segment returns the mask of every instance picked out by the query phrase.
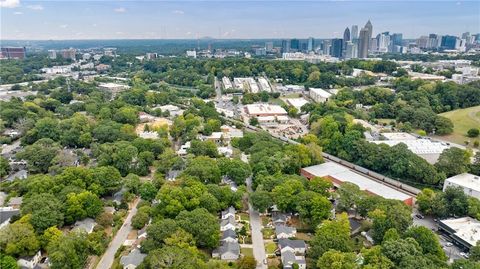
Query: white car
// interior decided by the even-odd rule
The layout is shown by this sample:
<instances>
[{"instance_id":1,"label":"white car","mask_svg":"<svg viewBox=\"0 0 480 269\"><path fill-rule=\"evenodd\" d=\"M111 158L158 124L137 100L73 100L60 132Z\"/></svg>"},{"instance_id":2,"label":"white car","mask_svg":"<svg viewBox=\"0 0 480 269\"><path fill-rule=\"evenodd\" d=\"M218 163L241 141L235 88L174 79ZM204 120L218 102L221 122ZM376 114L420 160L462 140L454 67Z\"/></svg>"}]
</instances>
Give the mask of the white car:
<instances>
[{"instance_id":1,"label":"white car","mask_svg":"<svg viewBox=\"0 0 480 269\"><path fill-rule=\"evenodd\" d=\"M454 245L450 242L449 242L445 244L447 245L445 246L450 247Z\"/></svg>"}]
</instances>

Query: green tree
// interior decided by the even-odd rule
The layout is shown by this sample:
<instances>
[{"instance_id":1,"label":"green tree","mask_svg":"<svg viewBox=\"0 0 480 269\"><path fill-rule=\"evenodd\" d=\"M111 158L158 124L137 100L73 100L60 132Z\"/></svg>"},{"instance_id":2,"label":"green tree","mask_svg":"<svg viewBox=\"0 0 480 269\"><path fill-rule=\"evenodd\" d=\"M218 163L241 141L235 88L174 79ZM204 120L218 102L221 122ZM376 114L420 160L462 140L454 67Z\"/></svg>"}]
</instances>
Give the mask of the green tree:
<instances>
[{"instance_id":1,"label":"green tree","mask_svg":"<svg viewBox=\"0 0 480 269\"><path fill-rule=\"evenodd\" d=\"M31 256L35 254L40 248L40 244L35 234L33 226L26 220L21 219L12 224L8 225L0 230L0 246L5 254L17 257L22 256Z\"/></svg>"},{"instance_id":2,"label":"green tree","mask_svg":"<svg viewBox=\"0 0 480 269\"><path fill-rule=\"evenodd\" d=\"M184 174L192 176L198 178L202 182L207 183L220 183L221 176L221 172L217 164L216 160L205 156L199 156L191 160L187 165L186 169L184 170Z\"/></svg>"},{"instance_id":3,"label":"green tree","mask_svg":"<svg viewBox=\"0 0 480 269\"><path fill-rule=\"evenodd\" d=\"M84 268L89 253L89 249L86 232L74 231L63 236L57 241L53 244L50 244L48 248L47 248L52 269L65 269L63 268L79 269Z\"/></svg>"},{"instance_id":4,"label":"green tree","mask_svg":"<svg viewBox=\"0 0 480 269\"><path fill-rule=\"evenodd\" d=\"M437 257L439 259L445 261L448 259L444 252L436 234L429 229L423 226L412 226L405 232L404 236L413 238L419 245L423 251L423 254L430 254Z\"/></svg>"},{"instance_id":5,"label":"green tree","mask_svg":"<svg viewBox=\"0 0 480 269\"><path fill-rule=\"evenodd\" d=\"M154 185L150 182L145 182L140 186L139 193L142 199L148 201L152 201L155 197L157 193L157 190Z\"/></svg>"},{"instance_id":6,"label":"green tree","mask_svg":"<svg viewBox=\"0 0 480 269\"><path fill-rule=\"evenodd\" d=\"M471 261L479 262L480 260L480 241L477 241L476 245L471 248L469 254L470 255L469 258Z\"/></svg>"},{"instance_id":7,"label":"green tree","mask_svg":"<svg viewBox=\"0 0 480 269\"><path fill-rule=\"evenodd\" d=\"M296 209L300 216L300 218L311 224L314 227L324 220L331 216L332 205L330 201L325 197L312 191L302 191L298 196L296 204Z\"/></svg>"},{"instance_id":8,"label":"green tree","mask_svg":"<svg viewBox=\"0 0 480 269\"><path fill-rule=\"evenodd\" d=\"M67 195L66 205L65 220L68 223L72 223L78 220L83 219L87 217L96 218L97 215L101 213L103 204L99 198L94 194L88 191L84 191L78 194L72 193Z\"/></svg>"},{"instance_id":9,"label":"green tree","mask_svg":"<svg viewBox=\"0 0 480 269\"><path fill-rule=\"evenodd\" d=\"M3 157L0 157L0 178L2 178L8 175L11 169L9 163L7 159Z\"/></svg>"},{"instance_id":10,"label":"green tree","mask_svg":"<svg viewBox=\"0 0 480 269\"><path fill-rule=\"evenodd\" d=\"M240 269L255 269L257 265L257 264L256 260L252 257L246 256L242 256L237 262L237 268Z\"/></svg>"},{"instance_id":11,"label":"green tree","mask_svg":"<svg viewBox=\"0 0 480 269\"><path fill-rule=\"evenodd\" d=\"M198 247L214 249L218 245L219 239L219 235L218 231L220 228L216 217L203 208L198 208L191 211L182 211L176 218L178 225L186 231L193 235Z\"/></svg>"},{"instance_id":12,"label":"green tree","mask_svg":"<svg viewBox=\"0 0 480 269\"><path fill-rule=\"evenodd\" d=\"M320 269L353 269L360 268L360 266L357 262L355 253L347 252L342 252L335 250L329 250L323 254L320 258L317 263L317 267Z\"/></svg>"},{"instance_id":13,"label":"green tree","mask_svg":"<svg viewBox=\"0 0 480 269\"><path fill-rule=\"evenodd\" d=\"M38 193L26 198L21 207L22 215L31 214L30 222L38 233L42 232L46 229L50 227L55 226L62 227L64 218L63 211L63 206L61 202L52 194L48 193Z\"/></svg>"},{"instance_id":14,"label":"green tree","mask_svg":"<svg viewBox=\"0 0 480 269\"><path fill-rule=\"evenodd\" d=\"M435 166L440 172L444 172L448 177L467 172L468 170L468 166L470 163L470 156L469 152L456 147L452 147L443 151L440 156Z\"/></svg>"},{"instance_id":15,"label":"green tree","mask_svg":"<svg viewBox=\"0 0 480 269\"><path fill-rule=\"evenodd\" d=\"M17 269L21 268L17 265L17 263L16 259L11 256L6 255L2 253L0 253L0 268L5 269Z\"/></svg>"},{"instance_id":16,"label":"green tree","mask_svg":"<svg viewBox=\"0 0 480 269\"><path fill-rule=\"evenodd\" d=\"M347 252L351 251L352 247L352 243L350 237L350 225L348 220L348 216L344 213L339 214L335 220L327 220L323 221L321 225L317 229L314 237L311 242L310 247L309 253L312 258L316 259L322 256L326 252L330 250L335 250L343 252Z\"/></svg>"},{"instance_id":17,"label":"green tree","mask_svg":"<svg viewBox=\"0 0 480 269\"><path fill-rule=\"evenodd\" d=\"M44 138L37 141L33 144L25 147L23 151L17 153L17 158L26 160L29 171L36 173L47 173L52 161L57 154L60 148L52 139Z\"/></svg>"},{"instance_id":18,"label":"green tree","mask_svg":"<svg viewBox=\"0 0 480 269\"><path fill-rule=\"evenodd\" d=\"M259 211L260 212L266 212L266 210L272 206L273 206L273 201L271 196L269 192L261 190L256 190L256 191L250 194L250 201L252 204L253 208Z\"/></svg>"},{"instance_id":19,"label":"green tree","mask_svg":"<svg viewBox=\"0 0 480 269\"><path fill-rule=\"evenodd\" d=\"M477 128L472 128L467 131L467 136L473 138L478 137L480 133L480 130Z\"/></svg>"}]
</instances>

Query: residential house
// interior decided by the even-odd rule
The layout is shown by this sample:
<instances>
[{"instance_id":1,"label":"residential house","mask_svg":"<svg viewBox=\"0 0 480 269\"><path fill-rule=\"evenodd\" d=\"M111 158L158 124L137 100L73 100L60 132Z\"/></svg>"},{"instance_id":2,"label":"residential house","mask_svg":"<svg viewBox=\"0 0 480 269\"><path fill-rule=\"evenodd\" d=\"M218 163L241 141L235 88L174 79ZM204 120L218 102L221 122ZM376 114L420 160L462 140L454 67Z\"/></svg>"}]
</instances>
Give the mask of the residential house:
<instances>
[{"instance_id":1,"label":"residential house","mask_svg":"<svg viewBox=\"0 0 480 269\"><path fill-rule=\"evenodd\" d=\"M287 251L290 251L295 253L304 255L306 251L306 244L304 240L298 240L284 239L280 239L278 243L279 246L282 254Z\"/></svg>"},{"instance_id":2,"label":"residential house","mask_svg":"<svg viewBox=\"0 0 480 269\"><path fill-rule=\"evenodd\" d=\"M96 221L91 218L85 218L85 219L78 221L75 222L73 230L82 230L88 233L88 234L92 233L95 226L96 226Z\"/></svg>"},{"instance_id":3,"label":"residential house","mask_svg":"<svg viewBox=\"0 0 480 269\"><path fill-rule=\"evenodd\" d=\"M123 267L125 269L134 269L141 264L147 255L142 253L141 253L139 249L136 248L133 250L127 255L120 258L120 263Z\"/></svg>"},{"instance_id":4,"label":"residential house","mask_svg":"<svg viewBox=\"0 0 480 269\"><path fill-rule=\"evenodd\" d=\"M39 250L34 256L26 257L22 257L17 260L17 264L20 268L24 269L32 269L37 266L37 265L40 261L42 257L41 253Z\"/></svg>"},{"instance_id":5,"label":"residential house","mask_svg":"<svg viewBox=\"0 0 480 269\"><path fill-rule=\"evenodd\" d=\"M226 219L222 219L220 223L220 229L222 232L228 230L228 229L235 230L237 224L235 220L235 217L231 216Z\"/></svg>"},{"instance_id":6,"label":"residential house","mask_svg":"<svg viewBox=\"0 0 480 269\"><path fill-rule=\"evenodd\" d=\"M0 229L8 225L12 217L19 215L20 215L20 211L19 209L15 209L12 207L1 207L0 210Z\"/></svg>"},{"instance_id":7,"label":"residential house","mask_svg":"<svg viewBox=\"0 0 480 269\"><path fill-rule=\"evenodd\" d=\"M221 241L224 242L229 242L231 243L238 242L237 235L235 231L230 229L228 229L222 233Z\"/></svg>"},{"instance_id":8,"label":"residential house","mask_svg":"<svg viewBox=\"0 0 480 269\"><path fill-rule=\"evenodd\" d=\"M147 236L147 225L144 225L146 226L141 229L137 231L137 238L139 239L148 237Z\"/></svg>"},{"instance_id":9,"label":"residential house","mask_svg":"<svg viewBox=\"0 0 480 269\"><path fill-rule=\"evenodd\" d=\"M275 230L276 238L278 239L282 239L291 238L296 236L296 228L287 226L285 225L277 225L276 227L275 225Z\"/></svg>"},{"instance_id":10,"label":"residential house","mask_svg":"<svg viewBox=\"0 0 480 269\"><path fill-rule=\"evenodd\" d=\"M287 215L283 213L277 212L272 212L272 221L274 226L281 225L286 225L287 219Z\"/></svg>"},{"instance_id":11,"label":"residential house","mask_svg":"<svg viewBox=\"0 0 480 269\"><path fill-rule=\"evenodd\" d=\"M236 211L234 207L230 206L227 210L221 212L222 218L222 219L226 219L230 217L235 217Z\"/></svg>"},{"instance_id":12,"label":"residential house","mask_svg":"<svg viewBox=\"0 0 480 269\"><path fill-rule=\"evenodd\" d=\"M299 256L295 255L295 253L291 251L286 251L281 253L281 258L283 266L283 269L291 269L295 268L294 264L298 265L298 269L306 269L306 261L304 256Z\"/></svg>"},{"instance_id":13,"label":"residential house","mask_svg":"<svg viewBox=\"0 0 480 269\"><path fill-rule=\"evenodd\" d=\"M24 169L21 170L16 172L8 176L5 180L6 181L13 181L17 179L26 179L28 176L28 171Z\"/></svg>"},{"instance_id":14,"label":"residential house","mask_svg":"<svg viewBox=\"0 0 480 269\"><path fill-rule=\"evenodd\" d=\"M240 255L240 245L236 242L224 242L221 246L212 253L213 258L219 258L222 260L232 261L238 259Z\"/></svg>"}]
</instances>

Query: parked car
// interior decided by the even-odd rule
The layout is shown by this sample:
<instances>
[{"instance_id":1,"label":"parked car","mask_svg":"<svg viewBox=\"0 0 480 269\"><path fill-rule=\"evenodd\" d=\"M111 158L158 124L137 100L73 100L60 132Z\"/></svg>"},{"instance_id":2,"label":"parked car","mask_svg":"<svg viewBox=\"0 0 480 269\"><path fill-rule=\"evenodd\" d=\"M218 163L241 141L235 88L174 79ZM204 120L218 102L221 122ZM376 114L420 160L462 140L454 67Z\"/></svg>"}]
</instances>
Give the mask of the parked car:
<instances>
[{"instance_id":1,"label":"parked car","mask_svg":"<svg viewBox=\"0 0 480 269\"><path fill-rule=\"evenodd\" d=\"M419 219L424 219L424 216L420 214L416 214L415 217L417 217Z\"/></svg>"},{"instance_id":2,"label":"parked car","mask_svg":"<svg viewBox=\"0 0 480 269\"><path fill-rule=\"evenodd\" d=\"M448 247L450 247L454 245L450 242L447 242L446 245Z\"/></svg>"}]
</instances>

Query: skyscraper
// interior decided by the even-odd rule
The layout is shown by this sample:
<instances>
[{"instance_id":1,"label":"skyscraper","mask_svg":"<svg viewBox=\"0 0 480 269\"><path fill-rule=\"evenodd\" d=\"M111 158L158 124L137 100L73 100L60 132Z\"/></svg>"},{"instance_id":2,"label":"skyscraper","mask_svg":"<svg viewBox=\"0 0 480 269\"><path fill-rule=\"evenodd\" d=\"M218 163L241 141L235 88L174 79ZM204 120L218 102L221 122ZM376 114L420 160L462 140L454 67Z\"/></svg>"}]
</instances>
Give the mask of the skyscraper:
<instances>
[{"instance_id":1,"label":"skyscraper","mask_svg":"<svg viewBox=\"0 0 480 269\"><path fill-rule=\"evenodd\" d=\"M359 37L359 45L358 54L359 58L367 58L371 40L373 29L373 27L369 19L364 28L361 29Z\"/></svg>"},{"instance_id":2,"label":"skyscraper","mask_svg":"<svg viewBox=\"0 0 480 269\"><path fill-rule=\"evenodd\" d=\"M345 47L346 42L351 41L350 35L350 31L348 27L344 30L343 37L343 45L344 49Z\"/></svg>"},{"instance_id":3,"label":"skyscraper","mask_svg":"<svg viewBox=\"0 0 480 269\"><path fill-rule=\"evenodd\" d=\"M352 41L348 41L347 43L346 41L346 45L344 58L346 59L350 59L358 57L357 56L357 46Z\"/></svg>"},{"instance_id":4,"label":"skyscraper","mask_svg":"<svg viewBox=\"0 0 480 269\"><path fill-rule=\"evenodd\" d=\"M323 40L322 45L322 51L324 55L330 55L331 40Z\"/></svg>"},{"instance_id":5,"label":"skyscraper","mask_svg":"<svg viewBox=\"0 0 480 269\"><path fill-rule=\"evenodd\" d=\"M307 50L309 51L313 51L314 49L314 39L313 37L309 37L308 39L308 43Z\"/></svg>"},{"instance_id":6,"label":"skyscraper","mask_svg":"<svg viewBox=\"0 0 480 269\"><path fill-rule=\"evenodd\" d=\"M337 58L341 58L342 57L343 47L343 39L341 39L335 38L337 39L332 39L331 44L330 51L330 55Z\"/></svg>"},{"instance_id":7,"label":"skyscraper","mask_svg":"<svg viewBox=\"0 0 480 269\"><path fill-rule=\"evenodd\" d=\"M290 52L290 41L288 40L282 40L282 53L286 53Z\"/></svg>"},{"instance_id":8,"label":"skyscraper","mask_svg":"<svg viewBox=\"0 0 480 269\"><path fill-rule=\"evenodd\" d=\"M456 48L457 38L456 36L444 35L446 36L442 36L441 43L442 50L443 49L448 49L452 50Z\"/></svg>"},{"instance_id":9,"label":"skyscraper","mask_svg":"<svg viewBox=\"0 0 480 269\"><path fill-rule=\"evenodd\" d=\"M291 39L290 42L290 49L293 50L298 51L300 48L300 43L298 39Z\"/></svg>"},{"instance_id":10,"label":"skyscraper","mask_svg":"<svg viewBox=\"0 0 480 269\"><path fill-rule=\"evenodd\" d=\"M401 50L402 45L403 41L403 35L400 33L393 33L391 36L391 46L390 51L394 53L400 52Z\"/></svg>"},{"instance_id":11,"label":"skyscraper","mask_svg":"<svg viewBox=\"0 0 480 269\"><path fill-rule=\"evenodd\" d=\"M359 34L358 31L358 25L352 25L351 30L351 40L353 41L357 39L358 39L359 36L357 35Z\"/></svg>"}]
</instances>

